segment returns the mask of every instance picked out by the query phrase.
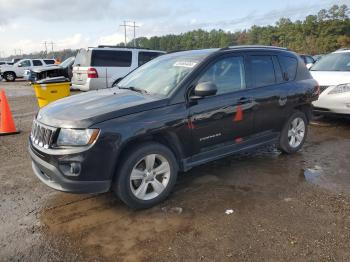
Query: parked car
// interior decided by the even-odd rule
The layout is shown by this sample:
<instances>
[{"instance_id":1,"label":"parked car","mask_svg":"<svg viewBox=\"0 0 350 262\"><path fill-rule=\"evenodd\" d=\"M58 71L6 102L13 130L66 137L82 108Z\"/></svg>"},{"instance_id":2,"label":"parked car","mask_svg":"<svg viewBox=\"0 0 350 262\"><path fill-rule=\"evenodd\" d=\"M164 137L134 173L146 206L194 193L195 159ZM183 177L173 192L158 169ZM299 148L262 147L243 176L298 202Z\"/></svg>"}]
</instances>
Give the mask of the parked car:
<instances>
[{"instance_id":1,"label":"parked car","mask_svg":"<svg viewBox=\"0 0 350 262\"><path fill-rule=\"evenodd\" d=\"M77 55L73 66L72 89L76 89L85 91L110 87L117 81L139 66L147 62L160 55L165 53L161 51L143 49L127 48L112 46L98 46L97 48L81 49Z\"/></svg>"},{"instance_id":2,"label":"parked car","mask_svg":"<svg viewBox=\"0 0 350 262\"><path fill-rule=\"evenodd\" d=\"M313 66L311 67L310 71L313 77L320 84L320 95L317 101L313 102L315 113L322 114L337 114L345 116L350 116L350 49L342 49L325 56Z\"/></svg>"},{"instance_id":3,"label":"parked car","mask_svg":"<svg viewBox=\"0 0 350 262\"><path fill-rule=\"evenodd\" d=\"M324 55L325 54L317 54L319 55L314 55L313 58L315 61L316 62L320 60Z\"/></svg>"},{"instance_id":4,"label":"parked car","mask_svg":"<svg viewBox=\"0 0 350 262\"><path fill-rule=\"evenodd\" d=\"M54 59L23 59L13 64L15 65L2 65L0 68L0 73L3 78L7 81L15 81L16 78L22 78L24 74L24 71L27 70L33 69L37 67L39 67L51 65L54 63Z\"/></svg>"},{"instance_id":5,"label":"parked car","mask_svg":"<svg viewBox=\"0 0 350 262\"><path fill-rule=\"evenodd\" d=\"M311 117L311 103L318 98L318 86L298 55L286 49L260 46L242 46L222 49L197 50L173 53L161 56L136 69L119 82L117 87L75 95L52 103L40 110L34 122L29 142L29 150L33 163L34 172L40 180L49 186L58 190L78 193L94 193L105 192L112 189L120 199L132 208L148 208L164 200L174 187L178 171L186 171L196 166L239 152L247 151L263 145L276 144L284 152L288 154L294 153L301 149L308 133L308 123Z\"/></svg>"},{"instance_id":6,"label":"parked car","mask_svg":"<svg viewBox=\"0 0 350 262\"><path fill-rule=\"evenodd\" d=\"M303 59L303 60L307 68L310 69L311 67L316 61L311 55L307 55L303 54L299 56Z\"/></svg>"},{"instance_id":7,"label":"parked car","mask_svg":"<svg viewBox=\"0 0 350 262\"><path fill-rule=\"evenodd\" d=\"M64 76L64 77L69 79L69 81L72 77L72 67L75 60L75 57L70 57L68 58L58 65L50 65L50 66L34 68L30 70L25 70L23 78L32 82L39 80L50 77L50 78L55 77Z\"/></svg>"}]
</instances>

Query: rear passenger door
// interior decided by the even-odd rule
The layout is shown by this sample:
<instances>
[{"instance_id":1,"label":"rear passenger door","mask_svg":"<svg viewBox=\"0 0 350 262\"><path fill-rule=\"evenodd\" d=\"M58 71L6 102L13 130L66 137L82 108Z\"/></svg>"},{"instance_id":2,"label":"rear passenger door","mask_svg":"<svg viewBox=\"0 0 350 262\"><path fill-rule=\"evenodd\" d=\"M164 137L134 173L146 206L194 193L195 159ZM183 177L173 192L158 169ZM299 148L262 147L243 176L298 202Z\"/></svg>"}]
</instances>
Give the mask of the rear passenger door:
<instances>
[{"instance_id":1,"label":"rear passenger door","mask_svg":"<svg viewBox=\"0 0 350 262\"><path fill-rule=\"evenodd\" d=\"M282 71L277 56L273 54L260 52L258 53L253 53L249 55L249 73L252 80L252 87L254 91L253 95L255 103L254 118L254 133L269 134L273 135L280 131L283 125L286 113L286 107L288 96L288 86L286 86L282 75Z\"/></svg>"},{"instance_id":2,"label":"rear passenger door","mask_svg":"<svg viewBox=\"0 0 350 262\"><path fill-rule=\"evenodd\" d=\"M157 52L141 51L138 54L138 66L140 66L146 63L159 56L163 54L164 53Z\"/></svg>"},{"instance_id":3,"label":"rear passenger door","mask_svg":"<svg viewBox=\"0 0 350 262\"><path fill-rule=\"evenodd\" d=\"M41 60L34 59L33 61L33 65L34 67L43 66L43 64Z\"/></svg>"},{"instance_id":4,"label":"rear passenger door","mask_svg":"<svg viewBox=\"0 0 350 262\"><path fill-rule=\"evenodd\" d=\"M105 87L111 87L113 83L112 84L112 79L117 79L123 77L131 71L132 61L132 51L126 50L93 50L91 60L91 66L97 70L99 80L105 84ZM103 86L99 87L103 89Z\"/></svg>"}]
</instances>

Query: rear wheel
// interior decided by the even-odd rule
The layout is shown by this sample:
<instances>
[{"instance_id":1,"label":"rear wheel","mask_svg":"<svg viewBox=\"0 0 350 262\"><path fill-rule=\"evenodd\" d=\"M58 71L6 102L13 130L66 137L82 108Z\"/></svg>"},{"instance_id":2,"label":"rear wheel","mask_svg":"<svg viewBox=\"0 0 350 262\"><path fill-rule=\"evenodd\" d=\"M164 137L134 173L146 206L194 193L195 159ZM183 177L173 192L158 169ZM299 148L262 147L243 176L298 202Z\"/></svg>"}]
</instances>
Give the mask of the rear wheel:
<instances>
[{"instance_id":1,"label":"rear wheel","mask_svg":"<svg viewBox=\"0 0 350 262\"><path fill-rule=\"evenodd\" d=\"M120 199L130 207L139 209L151 207L163 201L169 195L175 184L178 170L177 163L173 154L167 147L157 143L146 143L138 146L129 151L123 159L113 186L114 191Z\"/></svg>"},{"instance_id":2,"label":"rear wheel","mask_svg":"<svg viewBox=\"0 0 350 262\"><path fill-rule=\"evenodd\" d=\"M308 122L306 117L304 113L299 111L295 111L286 123L282 131L280 138L279 145L279 149L283 152L289 154L295 153L300 150L304 143L307 136L308 130Z\"/></svg>"},{"instance_id":3,"label":"rear wheel","mask_svg":"<svg viewBox=\"0 0 350 262\"><path fill-rule=\"evenodd\" d=\"M16 74L13 72L5 72L4 75L5 80L8 81L12 82L15 81L16 77Z\"/></svg>"}]
</instances>

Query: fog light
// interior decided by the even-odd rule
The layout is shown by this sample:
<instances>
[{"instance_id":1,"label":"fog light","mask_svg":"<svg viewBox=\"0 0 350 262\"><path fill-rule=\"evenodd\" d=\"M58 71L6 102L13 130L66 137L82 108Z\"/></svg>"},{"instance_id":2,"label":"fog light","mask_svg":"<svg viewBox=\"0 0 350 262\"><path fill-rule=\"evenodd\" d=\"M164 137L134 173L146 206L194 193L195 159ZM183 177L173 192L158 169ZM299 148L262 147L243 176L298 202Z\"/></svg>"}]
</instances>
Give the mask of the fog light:
<instances>
[{"instance_id":1,"label":"fog light","mask_svg":"<svg viewBox=\"0 0 350 262\"><path fill-rule=\"evenodd\" d=\"M79 175L81 168L80 163L71 163L70 166L70 173L73 175Z\"/></svg>"}]
</instances>

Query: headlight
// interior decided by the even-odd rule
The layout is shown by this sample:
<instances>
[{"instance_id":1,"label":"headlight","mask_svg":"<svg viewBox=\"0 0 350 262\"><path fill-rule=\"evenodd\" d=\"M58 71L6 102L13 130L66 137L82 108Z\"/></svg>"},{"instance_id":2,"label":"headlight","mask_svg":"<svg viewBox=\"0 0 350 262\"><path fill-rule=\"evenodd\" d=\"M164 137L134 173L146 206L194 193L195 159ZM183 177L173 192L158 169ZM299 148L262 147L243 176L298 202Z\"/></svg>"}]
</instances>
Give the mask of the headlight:
<instances>
[{"instance_id":1,"label":"headlight","mask_svg":"<svg viewBox=\"0 0 350 262\"><path fill-rule=\"evenodd\" d=\"M91 144L95 141L99 133L99 129L85 129L81 130L77 129L62 129L64 128L60 129L57 141L57 146L83 146Z\"/></svg>"},{"instance_id":2,"label":"headlight","mask_svg":"<svg viewBox=\"0 0 350 262\"><path fill-rule=\"evenodd\" d=\"M348 92L350 91L350 84L341 84L336 86L327 94L337 94L341 93Z\"/></svg>"}]
</instances>

